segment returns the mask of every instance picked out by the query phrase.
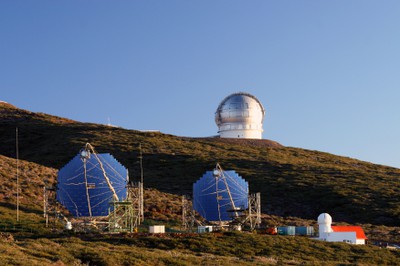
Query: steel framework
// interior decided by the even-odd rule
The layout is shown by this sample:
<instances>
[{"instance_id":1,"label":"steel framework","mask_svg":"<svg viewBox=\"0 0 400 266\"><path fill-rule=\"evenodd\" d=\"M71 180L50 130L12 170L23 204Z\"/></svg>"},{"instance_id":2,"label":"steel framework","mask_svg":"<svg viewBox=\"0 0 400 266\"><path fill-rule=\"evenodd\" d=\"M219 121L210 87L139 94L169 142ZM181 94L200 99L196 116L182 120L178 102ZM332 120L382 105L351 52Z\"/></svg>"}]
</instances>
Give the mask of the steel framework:
<instances>
[{"instance_id":1,"label":"steel framework","mask_svg":"<svg viewBox=\"0 0 400 266\"><path fill-rule=\"evenodd\" d=\"M261 221L261 196L259 192L254 194L250 194L248 200L249 200L248 207L248 216L246 220L248 220L250 225L250 229L253 230L260 227Z\"/></svg>"},{"instance_id":2,"label":"steel framework","mask_svg":"<svg viewBox=\"0 0 400 266\"><path fill-rule=\"evenodd\" d=\"M52 213L54 218L57 211L56 209L55 194L55 188L51 187L48 187L44 186L43 189L43 216L45 219L46 228L47 227L49 227L49 223Z\"/></svg>"},{"instance_id":3,"label":"steel framework","mask_svg":"<svg viewBox=\"0 0 400 266\"><path fill-rule=\"evenodd\" d=\"M122 201L113 201L109 204L113 207L108 216L109 231L114 232L137 232L139 226L142 220L141 209L143 205L142 199L143 199L142 193L143 189L141 181L135 184L130 184L128 187L128 196L126 200Z\"/></svg>"},{"instance_id":4,"label":"steel framework","mask_svg":"<svg viewBox=\"0 0 400 266\"><path fill-rule=\"evenodd\" d=\"M184 231L193 232L194 226L196 223L199 227L203 225L201 221L196 218L196 214L194 210L193 209L192 203L188 196L183 195L182 198L182 220L181 229Z\"/></svg>"}]
</instances>

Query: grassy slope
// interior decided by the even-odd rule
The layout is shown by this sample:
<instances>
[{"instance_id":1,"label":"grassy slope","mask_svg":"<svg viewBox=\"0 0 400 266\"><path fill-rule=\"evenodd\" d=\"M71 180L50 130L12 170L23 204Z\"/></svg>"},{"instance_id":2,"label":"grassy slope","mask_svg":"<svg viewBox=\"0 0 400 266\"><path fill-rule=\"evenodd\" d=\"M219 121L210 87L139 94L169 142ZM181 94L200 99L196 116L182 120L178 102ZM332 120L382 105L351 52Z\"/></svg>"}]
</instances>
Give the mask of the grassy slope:
<instances>
[{"instance_id":1,"label":"grassy slope","mask_svg":"<svg viewBox=\"0 0 400 266\"><path fill-rule=\"evenodd\" d=\"M24 265L28 264L35 265L76 265L80 264L99 265L165 265L174 264L183 265L204 264L233 265L275 264L279 263L295 265L304 263L318 265L351 265L355 263L366 265L391 265L400 263L400 252L392 251L369 246L364 247L320 242L301 237L291 237L260 235L245 233L227 233L223 235L173 236L159 237L122 234L123 235L80 235L76 234L62 235L52 232L44 227L44 221L41 215L42 189L44 182L49 184L53 183L56 173L55 169L46 167L29 162L20 160L21 180L30 180L21 188L21 223L16 226L29 232L13 233L14 240L9 238L7 234L0 233L0 248L3 252L0 258L0 265L17 264ZM0 207L0 230L12 231L15 224L15 197L12 192L15 188L15 159L10 158L0 155L0 174L2 203ZM146 218L174 221L179 219L179 197L152 189L148 189L145 194L146 200ZM293 218L289 219L272 216L267 216L269 222L276 224L309 224L310 221ZM385 227L381 231L391 232L397 229Z\"/></svg>"},{"instance_id":2,"label":"grassy slope","mask_svg":"<svg viewBox=\"0 0 400 266\"><path fill-rule=\"evenodd\" d=\"M257 264L314 265L397 265L400 261L400 254L396 251L367 246L355 246L342 243L327 243L300 237L295 239L290 237L261 235L241 233L225 233L220 235L210 234L187 236L165 236L161 238L153 236L104 235L100 236L67 236L31 238L18 238L14 241L0 239L0 247L3 251L0 260L1 265L14 264L49 265L53 263L71 265L78 265L82 263L88 265L190 265L198 264L207 265L253 265Z\"/></svg>"},{"instance_id":3,"label":"grassy slope","mask_svg":"<svg viewBox=\"0 0 400 266\"><path fill-rule=\"evenodd\" d=\"M128 168L132 178L137 179L139 173L138 154L138 143L142 144L144 156L145 186L175 194L191 194L192 185L205 171L213 168L216 162L220 162L224 169L234 169L249 181L251 192L262 192L262 211L281 216L293 216L315 220L320 212L329 212L336 221L382 225L398 225L400 221L400 206L399 202L400 188L398 180L400 169L377 165L321 152L281 146L268 140L250 141L240 141L209 138L186 138L157 133L145 133L100 125L80 123L48 115L29 112L0 105L0 154L11 157L15 157L15 127L18 126L20 134L20 157L25 160L58 169L70 160L86 142L90 142L100 152L110 152Z\"/></svg>"},{"instance_id":4,"label":"grassy slope","mask_svg":"<svg viewBox=\"0 0 400 266\"><path fill-rule=\"evenodd\" d=\"M328 211L338 220L363 222L369 238L400 242L399 228L386 226L398 222L394 207L398 202L396 181L399 170L314 151L282 147L276 143L265 141L241 141L214 139L194 139L177 137L156 133L145 133L90 124L85 124L41 114L30 113L22 110L0 106L1 153L0 158L0 230L10 229L15 220L15 160L9 157L14 157L15 126L19 126L20 138L20 170L22 194L21 205L22 229L32 231L33 235L15 234L15 242L0 237L0 246L4 251L0 259L1 264L25 264L28 260L32 265L88 263L92 265L131 265L217 263L222 265L268 263L346 264L358 263L376 265L400 264L400 254L396 251L383 250L372 247L357 247L340 244L323 243L300 238L228 233L224 237L206 236L161 239L152 237L107 236L84 239L69 236L61 237L57 235L49 239L42 236L50 233L45 227L41 215L42 185L54 183L56 170L74 156L84 143L89 141L101 152L109 152L115 155L121 162L129 167L130 173L138 173L138 142L143 144L146 185L167 192L181 194L190 192L191 184L218 161L227 169L233 167L249 181L252 191L262 191L263 211L269 213L263 221L267 224L310 224L320 211ZM179 219L179 196L162 192L154 189L146 189L146 217L173 222ZM386 202L374 199L380 198L390 199ZM322 195L326 195L315 200L315 195ZM50 245L58 248L49 250ZM376 217L368 212L377 213Z\"/></svg>"}]
</instances>

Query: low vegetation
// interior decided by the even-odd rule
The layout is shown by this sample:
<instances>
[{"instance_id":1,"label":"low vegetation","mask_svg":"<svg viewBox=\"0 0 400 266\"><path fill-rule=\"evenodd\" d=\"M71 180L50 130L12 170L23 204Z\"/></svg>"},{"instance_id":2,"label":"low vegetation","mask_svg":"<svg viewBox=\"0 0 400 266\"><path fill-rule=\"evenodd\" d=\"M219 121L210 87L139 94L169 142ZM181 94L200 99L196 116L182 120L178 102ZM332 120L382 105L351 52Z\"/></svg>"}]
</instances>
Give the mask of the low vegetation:
<instances>
[{"instance_id":1,"label":"low vegetation","mask_svg":"<svg viewBox=\"0 0 400 266\"><path fill-rule=\"evenodd\" d=\"M0 237L0 247L3 251L0 257L0 264L5 265L13 264L24 265L28 264L35 265L156 265L191 265L196 264L215 265L259 265L263 264L292 265L395 265L400 263L400 255L398 251L369 246L358 246L341 243L328 243L301 237L275 236L233 232L226 233L186 234L144 235L140 234L102 235L80 235L76 234L68 235L50 235L46 237L31 237L17 234L13 237L3 233Z\"/></svg>"},{"instance_id":2,"label":"low vegetation","mask_svg":"<svg viewBox=\"0 0 400 266\"><path fill-rule=\"evenodd\" d=\"M234 169L249 182L251 192L261 192L263 217L263 227L278 225L311 225L316 227L315 220L320 212L330 212L335 222L341 224L359 224L364 228L370 241L383 241L400 243L399 189L398 179L400 170L321 152L283 146L275 142L266 140L232 140L213 138L184 138L153 132L142 132L107 126L81 123L66 119L22 110L8 105L0 105L0 221L0 246L3 252L0 256L0 264L63 265L184 265L203 264L232 265L277 264L294 265L301 264L324 265L391 265L400 264L399 251L384 249L372 246L355 246L338 243L326 243L302 237L266 236L263 229L256 233L170 234L162 236L151 236L144 234L97 235L60 232L61 224L47 228L42 214L43 186L54 185L58 169L70 160L86 142L90 142L98 152L109 152L128 168L132 180L138 180L140 171L139 164L139 142L142 146L145 184L145 213L148 224L162 222L175 231L180 229L181 195L190 194L193 183L218 162L226 169ZM16 186L15 131L18 126L20 153L19 169L21 204L20 213L21 221L16 224L15 199Z\"/></svg>"}]
</instances>

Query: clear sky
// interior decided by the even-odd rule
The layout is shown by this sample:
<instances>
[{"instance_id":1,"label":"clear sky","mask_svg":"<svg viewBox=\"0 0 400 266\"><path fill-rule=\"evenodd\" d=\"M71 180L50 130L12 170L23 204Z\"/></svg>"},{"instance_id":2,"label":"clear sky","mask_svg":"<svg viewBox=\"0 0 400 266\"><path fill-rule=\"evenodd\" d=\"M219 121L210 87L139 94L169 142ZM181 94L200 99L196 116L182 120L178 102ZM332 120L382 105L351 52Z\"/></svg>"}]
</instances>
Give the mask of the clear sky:
<instances>
[{"instance_id":1,"label":"clear sky","mask_svg":"<svg viewBox=\"0 0 400 266\"><path fill-rule=\"evenodd\" d=\"M214 121L214 113L220 101L232 92L245 91L254 95L265 105L264 138L277 141L284 145L322 151L400 168L400 1L339 0L335 1L299 0L288 1L182 0L103 1L99 0L31 1L2 0L0 4L0 99L21 108L65 117L80 121L107 124L109 117L112 124L130 129L155 130L180 136L199 137L217 135L217 128Z\"/></svg>"}]
</instances>

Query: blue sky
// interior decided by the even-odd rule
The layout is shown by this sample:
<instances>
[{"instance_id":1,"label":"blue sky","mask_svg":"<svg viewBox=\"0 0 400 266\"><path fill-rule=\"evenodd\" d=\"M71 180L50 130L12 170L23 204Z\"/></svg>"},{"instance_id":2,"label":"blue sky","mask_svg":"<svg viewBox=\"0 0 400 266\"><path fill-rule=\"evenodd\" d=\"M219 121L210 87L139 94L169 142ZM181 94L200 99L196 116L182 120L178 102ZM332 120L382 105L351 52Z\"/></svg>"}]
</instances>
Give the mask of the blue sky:
<instances>
[{"instance_id":1,"label":"blue sky","mask_svg":"<svg viewBox=\"0 0 400 266\"><path fill-rule=\"evenodd\" d=\"M199 137L217 135L217 128L214 122L214 113L220 101L233 92L244 91L255 95L264 105L267 111L264 123L264 138L275 140L284 145L323 151L376 163L400 167L400 104L400 1L339 0L335 1L214 1L148 1L6 1L0 1L0 99L31 111L48 113L81 121L107 124L109 117L112 124L130 129L146 130L150 129L181 136Z\"/></svg>"}]
</instances>

